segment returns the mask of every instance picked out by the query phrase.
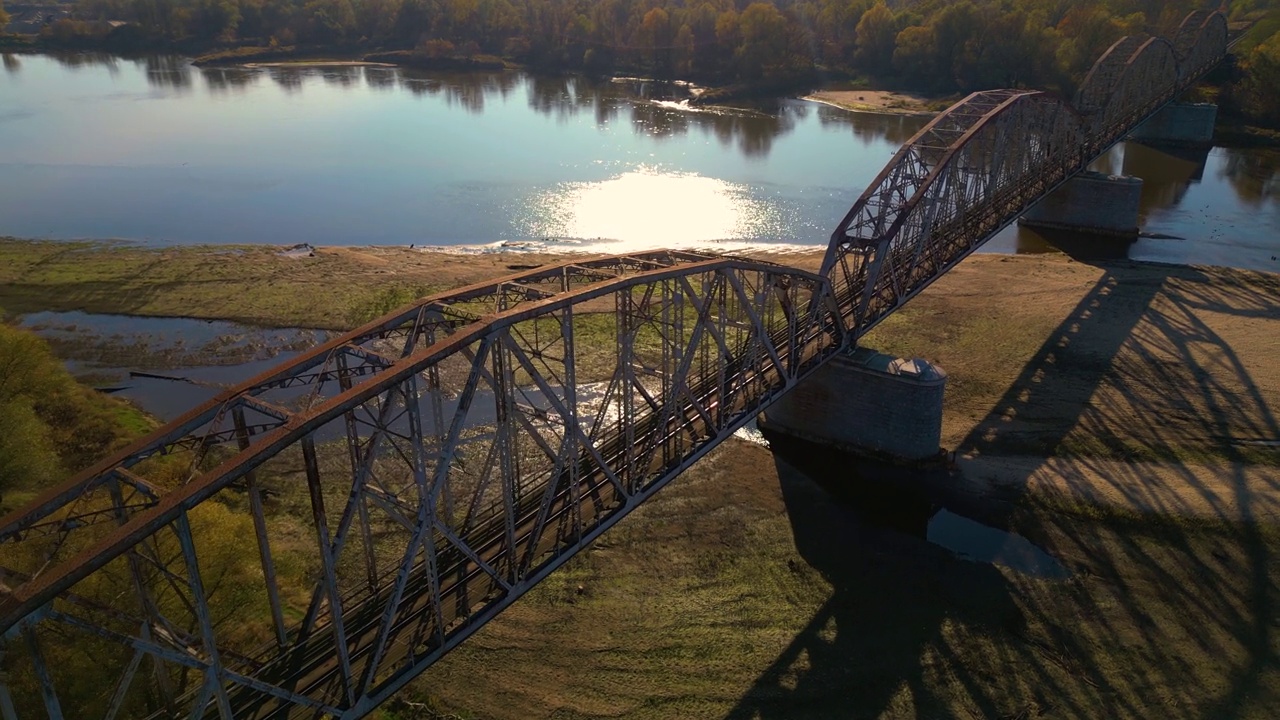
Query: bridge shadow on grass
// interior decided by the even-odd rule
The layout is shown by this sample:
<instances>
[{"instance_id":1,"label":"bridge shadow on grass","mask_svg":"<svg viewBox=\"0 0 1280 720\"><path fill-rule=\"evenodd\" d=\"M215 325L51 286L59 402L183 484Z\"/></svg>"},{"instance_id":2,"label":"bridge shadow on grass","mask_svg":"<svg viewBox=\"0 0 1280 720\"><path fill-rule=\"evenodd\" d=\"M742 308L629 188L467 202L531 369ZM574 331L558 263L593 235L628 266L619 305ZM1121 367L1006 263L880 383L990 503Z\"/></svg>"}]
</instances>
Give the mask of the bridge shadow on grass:
<instances>
[{"instance_id":1,"label":"bridge shadow on grass","mask_svg":"<svg viewBox=\"0 0 1280 720\"><path fill-rule=\"evenodd\" d=\"M1095 658L1097 666L1129 655L1134 662L1114 664L1106 680L1117 714L1201 718L1280 717L1280 640L1278 636L1280 577L1280 425L1272 408L1279 390L1275 338L1280 337L1280 277L1211 269L1166 268L1125 264L1109 269L1090 298L1058 329L960 450L976 458L961 467L983 474L1012 501L1007 523L1025 534L1042 539L1089 577L1075 603L1085 620L1059 631L1079 658ZM1028 451L1054 459L1007 463L998 457ZM1054 611L1056 600L1032 596L1042 614ZM1110 653L1107 643L1122 643L1135 652ZM1068 395L1055 389L1065 374Z\"/></svg>"},{"instance_id":2,"label":"bridge shadow on grass","mask_svg":"<svg viewBox=\"0 0 1280 720\"><path fill-rule=\"evenodd\" d=\"M850 464L806 452L777 461L798 550L832 586L832 596L730 713L729 718L818 717L1130 717L1207 718L1280 716L1280 561L1280 449L1267 445L1280 439L1274 410L1280 385L1273 338L1280 337L1280 277L1123 263L1101 265L1102 276L1021 370L988 414L960 445L959 471L912 478L851 478ZM931 503L1031 538L1075 573L1066 581L1046 580L961 560L917 537L869 527L865 521L903 515L864 495L836 499L807 478L820 477L829 488L909 487L906 503Z\"/></svg>"},{"instance_id":3,"label":"bridge shadow on grass","mask_svg":"<svg viewBox=\"0 0 1280 720\"><path fill-rule=\"evenodd\" d=\"M919 537L937 504L918 495L870 492L854 496L840 491L863 481L838 454L809 446L783 457L775 452L776 469L799 555L831 585L831 596L731 712L728 718L875 718L887 710L897 714L936 717L948 716L949 699L935 695L930 675L936 667L951 666L966 633L1018 633L1025 623L1003 575L992 566L964 561ZM985 717L1000 717L999 705L985 694L981 677L964 675L955 678L970 691L973 706ZM823 486L810 478L824 477Z\"/></svg>"}]
</instances>

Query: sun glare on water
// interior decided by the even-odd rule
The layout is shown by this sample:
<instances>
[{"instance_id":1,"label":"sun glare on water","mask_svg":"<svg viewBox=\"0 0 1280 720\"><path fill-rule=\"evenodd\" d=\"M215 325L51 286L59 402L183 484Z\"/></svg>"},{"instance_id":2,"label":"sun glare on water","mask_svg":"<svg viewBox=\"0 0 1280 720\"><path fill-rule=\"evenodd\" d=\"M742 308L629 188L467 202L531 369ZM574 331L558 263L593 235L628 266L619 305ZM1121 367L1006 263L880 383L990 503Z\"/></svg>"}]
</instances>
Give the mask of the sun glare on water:
<instances>
[{"instance_id":1,"label":"sun glare on water","mask_svg":"<svg viewBox=\"0 0 1280 720\"><path fill-rule=\"evenodd\" d=\"M622 251L662 247L739 244L735 239L776 235L778 220L776 210L753 196L747 186L689 173L663 172L649 168L640 168L603 181L563 183L543 194L533 206L539 209L527 222L529 235L580 240L588 244L605 243Z\"/></svg>"}]
</instances>

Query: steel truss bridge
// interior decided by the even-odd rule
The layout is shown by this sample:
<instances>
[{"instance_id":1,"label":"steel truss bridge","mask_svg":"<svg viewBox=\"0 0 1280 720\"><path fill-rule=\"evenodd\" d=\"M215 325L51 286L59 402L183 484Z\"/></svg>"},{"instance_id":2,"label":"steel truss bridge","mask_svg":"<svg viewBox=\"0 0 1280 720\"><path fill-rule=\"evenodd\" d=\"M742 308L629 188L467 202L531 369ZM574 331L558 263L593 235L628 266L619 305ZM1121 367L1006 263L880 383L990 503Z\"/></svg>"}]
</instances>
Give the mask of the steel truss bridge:
<instances>
[{"instance_id":1,"label":"steel truss bridge","mask_svg":"<svg viewBox=\"0 0 1280 720\"><path fill-rule=\"evenodd\" d=\"M831 357L854 346L862 335L1215 67L1228 51L1224 18L1199 11L1187 17L1174 40L1123 38L1098 59L1072 103L1041 91L1001 90L974 93L939 116L902 147L838 225L819 274L754 260L690 252L660 251L569 262L423 299L280 365L201 406L0 519L0 715L6 720L35 717L362 718Z\"/></svg>"}]
</instances>

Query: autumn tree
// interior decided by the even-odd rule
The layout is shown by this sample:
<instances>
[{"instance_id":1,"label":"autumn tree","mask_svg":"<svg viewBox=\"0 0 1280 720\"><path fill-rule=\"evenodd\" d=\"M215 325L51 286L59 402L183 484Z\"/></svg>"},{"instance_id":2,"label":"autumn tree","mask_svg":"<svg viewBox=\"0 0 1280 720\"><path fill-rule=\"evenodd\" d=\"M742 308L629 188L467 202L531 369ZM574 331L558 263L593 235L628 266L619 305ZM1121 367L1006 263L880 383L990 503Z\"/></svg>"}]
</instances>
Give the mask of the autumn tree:
<instances>
[{"instance_id":1,"label":"autumn tree","mask_svg":"<svg viewBox=\"0 0 1280 720\"><path fill-rule=\"evenodd\" d=\"M0 494L15 490L34 491L93 462L105 452L125 442L137 428L122 427L117 409L119 403L77 383L67 372L43 339L24 329L0 324Z\"/></svg>"},{"instance_id":2,"label":"autumn tree","mask_svg":"<svg viewBox=\"0 0 1280 720\"><path fill-rule=\"evenodd\" d=\"M302 11L306 24L306 40L322 44L343 44L352 39L357 27L355 11L350 0L308 0L304 6Z\"/></svg>"},{"instance_id":3,"label":"autumn tree","mask_svg":"<svg viewBox=\"0 0 1280 720\"><path fill-rule=\"evenodd\" d=\"M193 35L202 39L227 41L235 39L241 18L240 5L236 0L200 0L195 6L190 29Z\"/></svg>"},{"instance_id":4,"label":"autumn tree","mask_svg":"<svg viewBox=\"0 0 1280 720\"><path fill-rule=\"evenodd\" d=\"M856 61L864 69L873 73L884 73L890 69L892 65L896 32L895 23L892 11L881 1L864 13L856 26L856 36L857 48L855 54Z\"/></svg>"},{"instance_id":5,"label":"autumn tree","mask_svg":"<svg viewBox=\"0 0 1280 720\"><path fill-rule=\"evenodd\" d=\"M638 33L638 44L643 48L650 66L659 76L669 76L672 69L672 56L674 32L669 14L665 9L658 7L650 10L643 16Z\"/></svg>"},{"instance_id":6,"label":"autumn tree","mask_svg":"<svg viewBox=\"0 0 1280 720\"><path fill-rule=\"evenodd\" d=\"M777 8L770 3L756 2L748 6L741 14L739 25L741 36L741 44L735 54L742 76L753 81L785 69L790 65L789 30L787 20Z\"/></svg>"},{"instance_id":7,"label":"autumn tree","mask_svg":"<svg viewBox=\"0 0 1280 720\"><path fill-rule=\"evenodd\" d=\"M1252 49L1242 63L1243 77L1236 87L1233 98L1247 118L1255 122L1273 124L1280 120L1280 54L1280 31Z\"/></svg>"},{"instance_id":8,"label":"autumn tree","mask_svg":"<svg viewBox=\"0 0 1280 720\"><path fill-rule=\"evenodd\" d=\"M937 83L940 73L938 62L939 57L935 49L937 45L933 27L915 25L904 28L896 37L893 58L893 68L907 83L920 88L933 88Z\"/></svg>"}]
</instances>

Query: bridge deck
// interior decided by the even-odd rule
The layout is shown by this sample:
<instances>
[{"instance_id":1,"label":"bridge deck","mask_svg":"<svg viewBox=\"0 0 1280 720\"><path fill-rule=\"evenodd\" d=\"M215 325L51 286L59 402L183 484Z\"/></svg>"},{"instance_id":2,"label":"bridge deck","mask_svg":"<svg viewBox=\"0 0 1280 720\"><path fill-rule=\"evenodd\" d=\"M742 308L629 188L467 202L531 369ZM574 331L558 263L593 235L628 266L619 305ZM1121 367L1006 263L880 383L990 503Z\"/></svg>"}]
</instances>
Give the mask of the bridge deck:
<instances>
[{"instance_id":1,"label":"bridge deck","mask_svg":"<svg viewBox=\"0 0 1280 720\"><path fill-rule=\"evenodd\" d=\"M424 299L307 353L217 397L0 520L0 648L8 675L0 676L0 710L6 720L30 713L63 716L362 717L831 357L856 345L861 336L1212 69L1226 55L1227 31L1221 15L1190 14L1173 40L1123 38L1098 60L1072 103L1038 92L1005 90L975 93L935 119L901 149L841 221L819 274L746 259L667 251L568 262ZM69 707L57 693L74 675L92 672L105 685L92 707ZM93 669L52 662L66 642L92 648Z\"/></svg>"}]
</instances>

